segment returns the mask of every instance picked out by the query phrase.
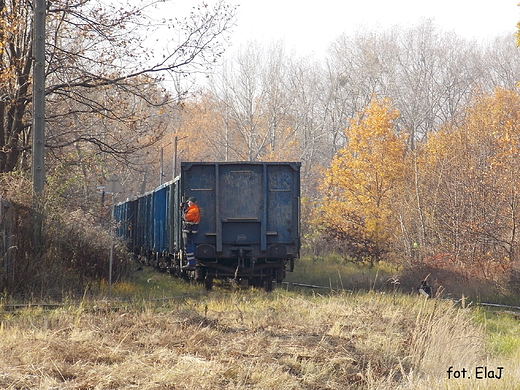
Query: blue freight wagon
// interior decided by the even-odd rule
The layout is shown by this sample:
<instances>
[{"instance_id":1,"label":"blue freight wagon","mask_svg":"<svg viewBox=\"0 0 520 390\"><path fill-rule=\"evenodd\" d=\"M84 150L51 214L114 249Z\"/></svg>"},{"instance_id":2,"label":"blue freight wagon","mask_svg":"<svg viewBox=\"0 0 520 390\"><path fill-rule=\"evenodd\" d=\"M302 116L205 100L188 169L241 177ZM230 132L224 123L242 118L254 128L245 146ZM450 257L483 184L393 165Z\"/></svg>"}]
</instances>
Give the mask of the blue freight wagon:
<instances>
[{"instance_id":1,"label":"blue freight wagon","mask_svg":"<svg viewBox=\"0 0 520 390\"><path fill-rule=\"evenodd\" d=\"M121 203L116 206L115 219L132 216L124 223L127 228L122 236L128 240L135 253L160 269L169 271L174 275L204 282L209 290L215 278L247 282L253 286L262 286L267 290L272 290L273 282L282 283L286 271L292 271L300 250L300 163L274 162L185 162L181 164L181 173L176 179L135 200ZM182 268L186 264L185 239L183 232L183 205L189 197L195 197L201 212L201 219L195 239L196 270L188 271Z\"/></svg>"}]
</instances>

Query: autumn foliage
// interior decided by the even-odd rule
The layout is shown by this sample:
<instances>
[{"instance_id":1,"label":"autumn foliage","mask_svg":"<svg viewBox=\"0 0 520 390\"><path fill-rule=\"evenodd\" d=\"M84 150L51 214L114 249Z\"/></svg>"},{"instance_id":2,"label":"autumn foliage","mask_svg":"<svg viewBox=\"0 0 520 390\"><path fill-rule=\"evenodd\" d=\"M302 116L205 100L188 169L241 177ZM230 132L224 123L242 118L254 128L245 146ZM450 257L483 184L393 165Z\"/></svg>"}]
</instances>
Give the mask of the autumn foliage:
<instances>
[{"instance_id":1,"label":"autumn foliage","mask_svg":"<svg viewBox=\"0 0 520 390\"><path fill-rule=\"evenodd\" d=\"M336 154L326 175L323 191L323 204L320 208L321 222L332 236L340 240L356 243L354 247L350 245L347 256L360 260L378 261L389 249L388 245L393 235L392 206L403 176L405 144L405 138L395 130L395 121L398 116L398 111L391 107L389 100L375 100L352 121L350 127L345 130L347 145Z\"/></svg>"},{"instance_id":2,"label":"autumn foliage","mask_svg":"<svg viewBox=\"0 0 520 390\"><path fill-rule=\"evenodd\" d=\"M160 24L174 30L166 46L155 52L140 39L155 36L154 23L147 23L144 11L157 5L154 1L138 7L115 9L110 5L91 8L91 1L49 3L47 38L46 165L47 195L68 201L64 208L96 216L100 206L108 207L109 200L97 192L115 174L125 190L118 200L151 190L178 174L180 161L301 161L302 209L302 242L304 253L323 254L334 252L348 261L374 263L382 260L417 269L445 268L461 274L463 279L475 277L498 283L515 277L518 260L520 141L518 134L520 98L517 92L519 53L511 36L499 37L488 44L477 44L438 30L431 20L410 28L342 35L331 44L326 61L313 62L287 53L281 43L266 47L251 43L228 59L221 56L235 17L235 7L220 0L214 6L196 6L186 19L164 19ZM31 5L5 1L0 24L0 89L5 97L0 104L0 172L28 174L31 161ZM218 64L199 91L188 87L191 75Z\"/></svg>"},{"instance_id":3,"label":"autumn foliage","mask_svg":"<svg viewBox=\"0 0 520 390\"><path fill-rule=\"evenodd\" d=\"M520 96L517 92L499 89L492 93L481 95L467 108L464 118L455 123L447 124L439 131L416 145L416 149L407 148L406 133L397 128L398 113L388 100L375 100L353 120L345 133L348 143L335 156L323 184L323 202L319 207L316 222L324 226L323 232L338 242L337 248L343 248L344 257L356 260L377 261L383 259L395 261L404 266L451 269L466 278L477 278L499 283L511 277L517 267L520 253L518 231L519 226L520 144Z\"/></svg>"},{"instance_id":4,"label":"autumn foliage","mask_svg":"<svg viewBox=\"0 0 520 390\"><path fill-rule=\"evenodd\" d=\"M347 260L373 264L382 260L417 269L451 269L464 280L475 278L500 283L514 275L520 253L518 248L520 164L520 138L518 130L520 125L520 96L516 91L497 89L490 93L477 95L461 114L424 138L418 138L402 124L400 114L391 100L374 96L369 104L352 119L344 130L345 145L338 150L327 168L314 165L304 166L302 213L304 238L302 244L311 253L337 252ZM176 133L181 136L184 158L202 160L245 160L254 149L255 159L296 160L305 140L289 126L277 127L276 138L269 128L269 121L259 113L255 121L255 143L248 144L244 125L235 114L226 116L220 102L207 98L185 105Z\"/></svg>"},{"instance_id":5,"label":"autumn foliage","mask_svg":"<svg viewBox=\"0 0 520 390\"><path fill-rule=\"evenodd\" d=\"M515 267L519 253L518 240L518 197L520 160L518 131L520 124L519 108L520 98L517 92L498 89L494 93L481 96L467 109L467 115L459 124L446 126L443 130L431 136L424 150L425 158L423 172L431 180L424 180L424 205L427 222L426 243L429 255L440 252L451 252L457 265L471 275L495 280L509 274Z\"/></svg>"}]
</instances>

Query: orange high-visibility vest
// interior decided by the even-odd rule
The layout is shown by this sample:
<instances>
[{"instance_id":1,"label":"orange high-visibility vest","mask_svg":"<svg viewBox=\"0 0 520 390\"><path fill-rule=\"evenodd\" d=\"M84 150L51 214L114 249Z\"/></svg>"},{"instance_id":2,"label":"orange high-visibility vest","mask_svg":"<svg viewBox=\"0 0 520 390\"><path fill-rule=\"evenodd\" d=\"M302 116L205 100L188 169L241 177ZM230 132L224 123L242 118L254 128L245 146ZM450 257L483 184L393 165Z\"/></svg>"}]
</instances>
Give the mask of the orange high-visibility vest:
<instances>
[{"instance_id":1,"label":"orange high-visibility vest","mask_svg":"<svg viewBox=\"0 0 520 390\"><path fill-rule=\"evenodd\" d=\"M197 205L193 204L192 206L189 206L184 218L187 222L194 223L199 223L200 221L200 211Z\"/></svg>"}]
</instances>

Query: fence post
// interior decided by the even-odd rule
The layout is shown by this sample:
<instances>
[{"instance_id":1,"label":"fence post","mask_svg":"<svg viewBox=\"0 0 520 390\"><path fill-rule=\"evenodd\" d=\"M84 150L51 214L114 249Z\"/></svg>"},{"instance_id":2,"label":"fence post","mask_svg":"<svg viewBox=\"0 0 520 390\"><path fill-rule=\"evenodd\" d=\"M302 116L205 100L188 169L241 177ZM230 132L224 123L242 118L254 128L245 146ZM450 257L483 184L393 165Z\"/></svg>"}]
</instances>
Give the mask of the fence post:
<instances>
[{"instance_id":1,"label":"fence post","mask_svg":"<svg viewBox=\"0 0 520 390\"><path fill-rule=\"evenodd\" d=\"M12 212L12 208L9 202L0 197L0 258L1 268L3 269L0 288L4 290L9 287L9 278L11 273L11 279L14 279L14 270L12 270L12 219L13 221ZM10 281L14 283L14 280Z\"/></svg>"}]
</instances>

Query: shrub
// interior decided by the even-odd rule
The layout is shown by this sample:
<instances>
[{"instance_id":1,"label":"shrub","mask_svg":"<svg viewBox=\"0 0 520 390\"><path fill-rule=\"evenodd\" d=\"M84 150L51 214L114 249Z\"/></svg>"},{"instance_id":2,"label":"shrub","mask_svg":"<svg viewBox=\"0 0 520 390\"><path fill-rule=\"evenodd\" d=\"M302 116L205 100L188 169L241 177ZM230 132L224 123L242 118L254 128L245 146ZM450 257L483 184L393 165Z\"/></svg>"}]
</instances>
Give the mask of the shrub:
<instances>
[{"instance_id":1,"label":"shrub","mask_svg":"<svg viewBox=\"0 0 520 390\"><path fill-rule=\"evenodd\" d=\"M0 246L0 288L9 295L25 297L55 297L60 298L65 294L80 294L93 283L109 277L110 248L112 241L109 230L100 225L93 215L100 215L101 210L85 209L61 197L57 199L56 194L50 192L45 194L38 210L33 207L30 182L21 175L5 175L0 177L0 187L4 190L1 195L2 205L0 219L0 236L5 245ZM115 280L126 273L129 267L129 258L123 244L114 239L113 266L113 275ZM41 227L41 235L36 233ZM36 242L36 237L41 237L40 241Z\"/></svg>"}]
</instances>

